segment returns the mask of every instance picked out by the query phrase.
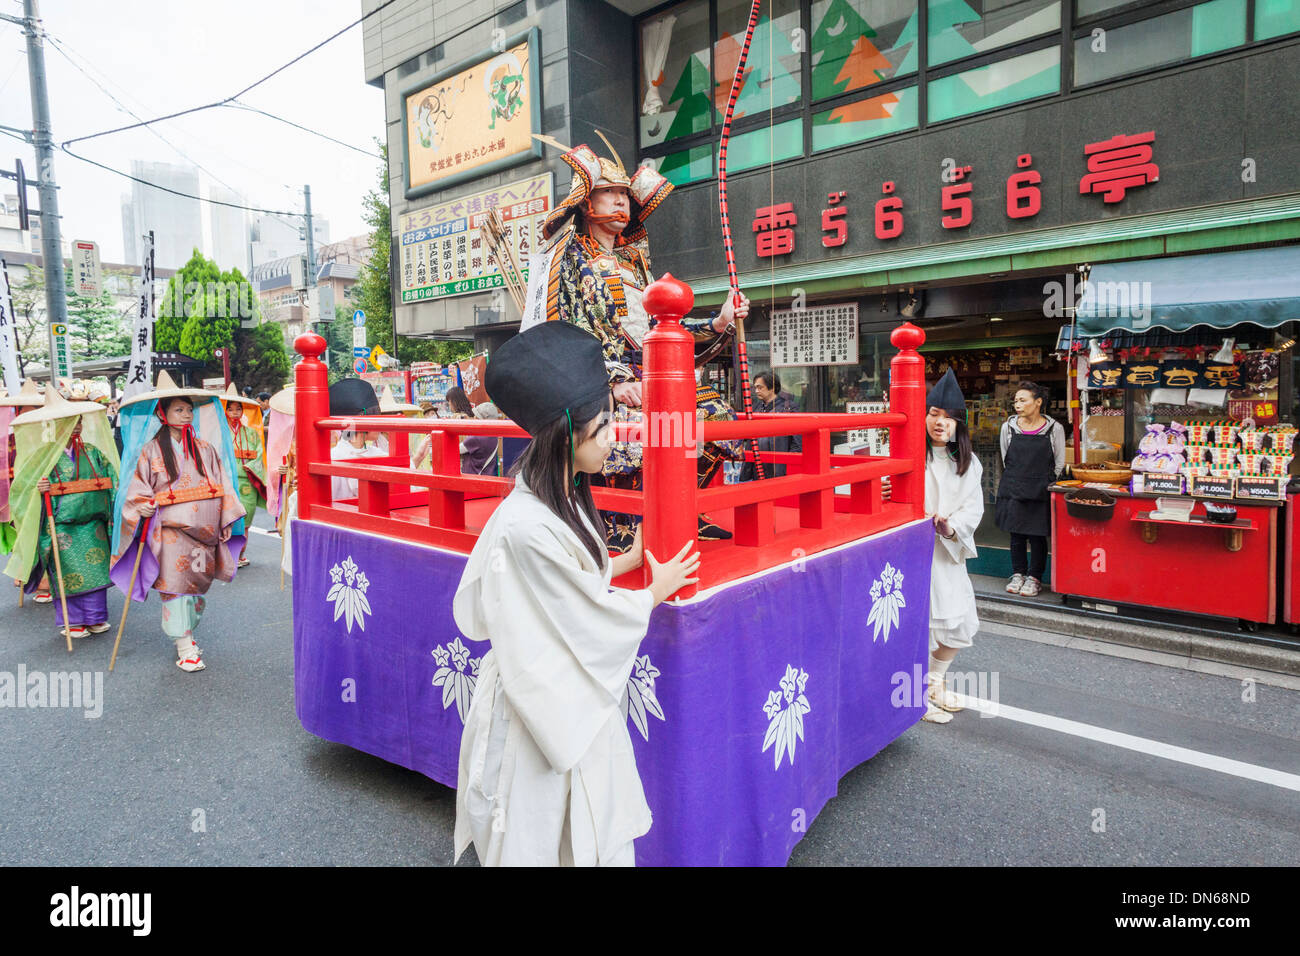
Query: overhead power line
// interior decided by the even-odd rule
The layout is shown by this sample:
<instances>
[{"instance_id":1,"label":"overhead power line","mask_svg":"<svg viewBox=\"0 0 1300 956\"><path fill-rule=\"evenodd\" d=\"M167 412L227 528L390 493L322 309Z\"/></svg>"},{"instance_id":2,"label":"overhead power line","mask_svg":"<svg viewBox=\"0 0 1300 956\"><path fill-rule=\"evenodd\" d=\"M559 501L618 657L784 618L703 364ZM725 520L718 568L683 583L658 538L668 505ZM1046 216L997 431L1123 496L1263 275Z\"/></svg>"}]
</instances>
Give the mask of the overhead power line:
<instances>
[{"instance_id":1,"label":"overhead power line","mask_svg":"<svg viewBox=\"0 0 1300 956\"><path fill-rule=\"evenodd\" d=\"M374 159L383 159L380 155L361 148L323 133L261 109L240 102L233 101L222 104L225 108L238 109L256 113L319 137Z\"/></svg>"},{"instance_id":2,"label":"overhead power line","mask_svg":"<svg viewBox=\"0 0 1300 956\"><path fill-rule=\"evenodd\" d=\"M77 158L85 158L66 150L70 144L130 130L197 112L227 105L254 89L303 59L349 30L390 6L398 0L385 0L378 7L349 24L281 66L230 96L215 102L179 111L149 120L81 136L65 141L61 147Z\"/></svg>"}]
</instances>

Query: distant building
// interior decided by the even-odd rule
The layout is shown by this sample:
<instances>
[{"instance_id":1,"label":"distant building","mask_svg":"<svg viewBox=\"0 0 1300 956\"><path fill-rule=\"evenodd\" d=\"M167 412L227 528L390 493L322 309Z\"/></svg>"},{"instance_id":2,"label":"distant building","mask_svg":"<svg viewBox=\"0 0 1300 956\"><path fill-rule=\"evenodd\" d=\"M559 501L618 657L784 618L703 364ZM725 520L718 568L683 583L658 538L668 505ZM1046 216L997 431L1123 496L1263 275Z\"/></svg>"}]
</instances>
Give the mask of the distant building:
<instances>
[{"instance_id":1,"label":"distant building","mask_svg":"<svg viewBox=\"0 0 1300 956\"><path fill-rule=\"evenodd\" d=\"M224 271L235 267L246 276L251 268L251 247L249 214L246 210L234 207L248 204L246 197L239 193L219 185L209 185L207 195L213 202L204 204L205 234L205 253ZM216 205L217 201L231 205Z\"/></svg>"},{"instance_id":2,"label":"distant building","mask_svg":"<svg viewBox=\"0 0 1300 956\"><path fill-rule=\"evenodd\" d=\"M287 217L264 213L252 222L250 236L251 267L255 267L294 255L306 256L306 244L301 232L304 220L299 217ZM313 239L317 254L317 261L320 262L319 250L329 242L329 224L327 219L313 216Z\"/></svg>"},{"instance_id":3,"label":"distant building","mask_svg":"<svg viewBox=\"0 0 1300 956\"><path fill-rule=\"evenodd\" d=\"M194 196L201 196L199 172L195 166L159 162L132 160L132 176L166 188L161 189L139 182L134 183L129 198L131 214L126 215L124 202L123 228L124 258L128 261L140 261L143 235L152 229L155 239L155 264L157 268L178 269L191 258L194 248L204 249L203 218L199 200L167 191L168 189Z\"/></svg>"}]
</instances>

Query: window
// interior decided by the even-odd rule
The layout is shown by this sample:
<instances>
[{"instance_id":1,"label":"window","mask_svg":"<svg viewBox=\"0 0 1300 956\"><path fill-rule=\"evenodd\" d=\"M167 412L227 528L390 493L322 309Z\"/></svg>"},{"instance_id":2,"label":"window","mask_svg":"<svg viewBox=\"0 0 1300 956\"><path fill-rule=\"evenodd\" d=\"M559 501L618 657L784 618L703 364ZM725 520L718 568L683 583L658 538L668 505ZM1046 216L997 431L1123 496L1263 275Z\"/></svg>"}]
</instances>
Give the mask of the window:
<instances>
[{"instance_id":1,"label":"window","mask_svg":"<svg viewBox=\"0 0 1300 956\"><path fill-rule=\"evenodd\" d=\"M804 152L803 143L803 119L799 117L792 120L732 136L728 147L727 170L732 173L802 156Z\"/></svg>"},{"instance_id":2,"label":"window","mask_svg":"<svg viewBox=\"0 0 1300 956\"><path fill-rule=\"evenodd\" d=\"M869 97L814 114L812 130L812 150L816 152L916 128L918 119L918 87L910 86L893 92Z\"/></svg>"},{"instance_id":3,"label":"window","mask_svg":"<svg viewBox=\"0 0 1300 956\"><path fill-rule=\"evenodd\" d=\"M1090 84L1232 48L1246 42L1246 0L1214 0L1199 5L1123 26L1107 29L1102 37L1083 36L1075 39L1074 82L1080 86Z\"/></svg>"},{"instance_id":4,"label":"window","mask_svg":"<svg viewBox=\"0 0 1300 956\"><path fill-rule=\"evenodd\" d=\"M880 82L916 72L919 64L917 0L813 0L811 9L812 99L817 100L858 90Z\"/></svg>"},{"instance_id":5,"label":"window","mask_svg":"<svg viewBox=\"0 0 1300 956\"><path fill-rule=\"evenodd\" d=\"M802 26L799 0L770 0L763 4L752 38L745 69L745 77L735 105L734 119L802 101L802 54L795 50L796 31ZM714 97L719 123L723 119L751 8L750 0L717 0L719 40L713 45L716 76ZM769 9L775 19L768 18Z\"/></svg>"},{"instance_id":6,"label":"window","mask_svg":"<svg viewBox=\"0 0 1300 956\"><path fill-rule=\"evenodd\" d=\"M712 70L708 3L687 2L641 23L640 80L641 147L645 147L709 130L714 122Z\"/></svg>"},{"instance_id":7,"label":"window","mask_svg":"<svg viewBox=\"0 0 1300 956\"><path fill-rule=\"evenodd\" d=\"M714 174L713 157L713 148L710 143L700 146L670 154L664 157L659 165L659 171L663 176L676 185L682 185L711 178Z\"/></svg>"},{"instance_id":8,"label":"window","mask_svg":"<svg viewBox=\"0 0 1300 956\"><path fill-rule=\"evenodd\" d=\"M935 122L967 115L1058 92L1060 87L1060 47L1052 47L931 81L928 88L928 121Z\"/></svg>"},{"instance_id":9,"label":"window","mask_svg":"<svg viewBox=\"0 0 1300 956\"><path fill-rule=\"evenodd\" d=\"M1300 31L1300 0L1255 0L1254 40L1269 39L1290 33Z\"/></svg>"},{"instance_id":10,"label":"window","mask_svg":"<svg viewBox=\"0 0 1300 956\"><path fill-rule=\"evenodd\" d=\"M928 0L928 66L935 66L1017 43L1023 40L1061 30L1061 2L1054 0Z\"/></svg>"}]
</instances>

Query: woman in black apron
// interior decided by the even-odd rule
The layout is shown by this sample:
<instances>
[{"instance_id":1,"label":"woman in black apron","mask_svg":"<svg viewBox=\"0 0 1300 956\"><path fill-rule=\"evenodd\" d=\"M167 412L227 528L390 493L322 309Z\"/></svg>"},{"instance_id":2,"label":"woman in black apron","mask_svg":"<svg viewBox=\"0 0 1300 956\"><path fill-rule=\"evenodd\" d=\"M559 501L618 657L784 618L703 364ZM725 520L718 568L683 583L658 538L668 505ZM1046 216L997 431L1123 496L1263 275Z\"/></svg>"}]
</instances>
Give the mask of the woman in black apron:
<instances>
[{"instance_id":1,"label":"woman in black apron","mask_svg":"<svg viewBox=\"0 0 1300 956\"><path fill-rule=\"evenodd\" d=\"M1006 587L1006 592L1034 596L1040 593L1047 559L1050 530L1050 509L1048 487L1055 481L1063 463L1064 437L1062 426L1040 412L1047 391L1033 382L1022 382L1014 396L1015 414L1003 424L1001 438L1003 466L995 507L995 519L998 527L1009 533L1013 574Z\"/></svg>"}]
</instances>

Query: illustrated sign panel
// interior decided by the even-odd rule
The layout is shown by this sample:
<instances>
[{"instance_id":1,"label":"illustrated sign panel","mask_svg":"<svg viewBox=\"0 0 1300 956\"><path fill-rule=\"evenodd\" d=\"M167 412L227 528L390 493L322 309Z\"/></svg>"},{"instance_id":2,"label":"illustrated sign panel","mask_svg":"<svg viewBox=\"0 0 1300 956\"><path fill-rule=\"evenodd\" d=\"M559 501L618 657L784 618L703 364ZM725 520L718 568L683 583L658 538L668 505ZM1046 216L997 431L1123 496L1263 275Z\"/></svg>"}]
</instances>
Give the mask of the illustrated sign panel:
<instances>
[{"instance_id":1,"label":"illustrated sign panel","mask_svg":"<svg viewBox=\"0 0 1300 956\"><path fill-rule=\"evenodd\" d=\"M541 154L541 146L531 135L541 132L538 34L534 29L493 50L406 89L403 94L408 199L461 181L481 176Z\"/></svg>"},{"instance_id":2,"label":"illustrated sign panel","mask_svg":"<svg viewBox=\"0 0 1300 956\"><path fill-rule=\"evenodd\" d=\"M543 221L553 207L553 184L550 172L436 205L400 217L400 300L403 304L494 289L504 285L495 261L489 256L478 227L493 207L499 210L508 239L517 256L525 280L528 274L528 255L533 252Z\"/></svg>"}]
</instances>

